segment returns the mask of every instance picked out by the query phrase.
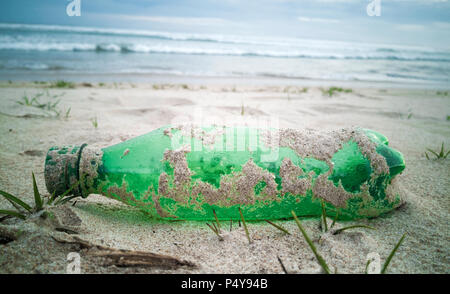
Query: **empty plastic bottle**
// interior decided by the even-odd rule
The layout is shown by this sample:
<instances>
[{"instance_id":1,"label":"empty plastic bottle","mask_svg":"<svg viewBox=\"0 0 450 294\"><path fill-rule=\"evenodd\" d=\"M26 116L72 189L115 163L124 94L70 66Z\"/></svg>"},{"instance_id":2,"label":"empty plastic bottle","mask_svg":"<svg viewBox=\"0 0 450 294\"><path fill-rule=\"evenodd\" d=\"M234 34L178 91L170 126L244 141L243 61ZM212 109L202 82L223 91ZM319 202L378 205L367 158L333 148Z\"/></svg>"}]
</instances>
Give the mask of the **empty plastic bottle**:
<instances>
[{"instance_id":1,"label":"empty plastic bottle","mask_svg":"<svg viewBox=\"0 0 450 294\"><path fill-rule=\"evenodd\" d=\"M339 219L351 219L376 216L389 211L401 204L401 198L394 179L406 167L402 154L388 146L387 138L377 132L360 128L351 128L332 131L281 129L262 129L246 127L202 127L182 125L162 127L149 133L106 148L95 148L84 144L80 146L54 147L48 151L45 164L45 178L48 191L59 195L72 187L72 194L86 197L92 193L101 194L139 208L155 217L200 220L214 219L214 209L219 219L239 219L239 206L247 219L279 219L291 217L291 209L299 216L321 216L323 202L329 216L339 215Z\"/></svg>"}]
</instances>

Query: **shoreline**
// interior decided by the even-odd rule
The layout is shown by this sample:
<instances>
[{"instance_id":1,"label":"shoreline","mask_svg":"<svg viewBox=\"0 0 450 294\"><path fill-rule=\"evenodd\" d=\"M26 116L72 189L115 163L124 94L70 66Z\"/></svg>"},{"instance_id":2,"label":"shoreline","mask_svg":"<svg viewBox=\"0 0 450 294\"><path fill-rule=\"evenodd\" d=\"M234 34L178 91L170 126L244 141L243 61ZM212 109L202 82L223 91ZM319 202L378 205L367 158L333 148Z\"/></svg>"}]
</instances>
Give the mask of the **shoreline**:
<instances>
[{"instance_id":1,"label":"shoreline","mask_svg":"<svg viewBox=\"0 0 450 294\"><path fill-rule=\"evenodd\" d=\"M181 84L223 86L297 86L320 87L330 87L335 86L340 87L363 88L386 89L403 89L432 90L450 90L450 85L438 83L419 83L405 82L373 81L355 80L351 81L341 80L321 80L306 78L299 78L263 76L248 76L244 77L222 76L200 76L178 75L148 74L119 73L115 74L83 73L39 73L39 77L34 71L27 76L22 73L0 73L0 83L16 83L53 82L58 80L62 80L77 83L108 83L112 84L117 83L146 84L150 83L155 84Z\"/></svg>"}]
</instances>

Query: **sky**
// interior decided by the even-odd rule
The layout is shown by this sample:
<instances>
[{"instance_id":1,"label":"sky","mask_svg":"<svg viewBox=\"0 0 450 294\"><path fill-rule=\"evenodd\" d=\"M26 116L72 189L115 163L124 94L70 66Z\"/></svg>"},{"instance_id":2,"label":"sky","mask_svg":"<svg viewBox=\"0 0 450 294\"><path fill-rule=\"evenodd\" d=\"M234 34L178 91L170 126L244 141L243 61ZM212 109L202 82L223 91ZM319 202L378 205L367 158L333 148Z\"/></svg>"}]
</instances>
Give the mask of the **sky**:
<instances>
[{"instance_id":1,"label":"sky","mask_svg":"<svg viewBox=\"0 0 450 294\"><path fill-rule=\"evenodd\" d=\"M62 25L98 27L160 31L221 34L294 37L299 38L413 45L450 48L450 2L446 0L275 0L130 0L81 0L81 16L67 16L66 7L71 1L67 0L2 0L0 4L0 22L11 23ZM367 5L374 1L380 1L380 16L368 16Z\"/></svg>"}]
</instances>

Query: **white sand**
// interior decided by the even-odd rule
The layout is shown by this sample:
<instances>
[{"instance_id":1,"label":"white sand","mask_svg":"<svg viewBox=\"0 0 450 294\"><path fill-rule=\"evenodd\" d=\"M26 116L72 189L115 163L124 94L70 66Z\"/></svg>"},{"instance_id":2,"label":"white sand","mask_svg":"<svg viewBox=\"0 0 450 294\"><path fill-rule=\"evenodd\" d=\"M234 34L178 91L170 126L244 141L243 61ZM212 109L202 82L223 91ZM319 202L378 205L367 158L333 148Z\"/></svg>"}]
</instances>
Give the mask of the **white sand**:
<instances>
[{"instance_id":1,"label":"white sand","mask_svg":"<svg viewBox=\"0 0 450 294\"><path fill-rule=\"evenodd\" d=\"M153 130L163 125L197 118L203 114L205 123L222 118L235 122L246 122L271 116L279 119L279 127L304 128L336 128L356 125L381 132L390 139L390 145L404 153L407 167L401 177L402 188L407 195L405 206L385 216L376 219L342 223L337 226L361 223L376 227L376 231L358 229L335 235L320 233L318 219L302 220L303 224L330 267L341 273L363 273L368 252L378 252L383 262L404 232L409 233L389 267L390 273L450 273L449 225L450 160L427 160L424 154L425 148L439 149L442 142L450 147L450 122L446 120L450 112L450 97L440 95L430 90L353 88L353 93L341 93L328 97L318 88L309 88L307 92L302 92L303 87L194 85L186 87L179 85L153 86L149 84L123 84L89 87L79 85L74 89L49 89L50 94L66 94L61 98L60 109L72 108L68 119L42 117L42 111L15 103L25 92L29 96L44 91L43 85L2 82L0 86L0 188L33 204L31 171L35 172L40 192L46 193L43 175L44 155L49 147L56 145L87 143L101 147L111 145ZM320 268L294 221L277 222L288 229L293 235L286 235L265 223L248 223L253 243L249 244L242 228L233 222L233 231L224 234L223 242L202 222L158 222L147 220L141 212L101 196L92 195L67 209L73 211L81 220L81 225L70 227L79 232L79 237L99 245L165 254L195 263L198 267L194 269L185 267L169 270L157 268L120 268L113 266L103 266L95 259L81 252L82 272L182 272L205 273L283 273L277 255L290 273L319 273ZM80 250L77 246L57 243L51 236L69 237L64 233L54 231L54 224L36 217L25 222L8 220L0 224L0 228L22 231L17 240L0 246L0 273L65 272L67 253ZM0 208L11 208L10 204L1 197ZM96 116L99 128L93 128L92 120ZM229 231L229 223L225 221L223 231Z\"/></svg>"}]
</instances>

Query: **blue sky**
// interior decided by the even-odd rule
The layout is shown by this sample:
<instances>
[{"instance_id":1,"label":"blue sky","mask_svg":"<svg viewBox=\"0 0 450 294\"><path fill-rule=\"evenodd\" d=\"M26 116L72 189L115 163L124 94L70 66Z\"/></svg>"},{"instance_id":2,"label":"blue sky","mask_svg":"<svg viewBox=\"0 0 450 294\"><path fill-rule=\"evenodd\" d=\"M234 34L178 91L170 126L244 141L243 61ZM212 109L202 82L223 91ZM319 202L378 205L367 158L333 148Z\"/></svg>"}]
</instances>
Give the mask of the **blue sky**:
<instances>
[{"instance_id":1,"label":"blue sky","mask_svg":"<svg viewBox=\"0 0 450 294\"><path fill-rule=\"evenodd\" d=\"M450 2L445 0L381 0L381 16L367 16L366 7L372 0L251 0L164 0L81 0L81 16L68 17L66 13L66 5L71 1L65 0L1 0L0 22L16 23L72 25L149 30L203 33L267 35L334 40L390 43L439 47L450 47Z\"/></svg>"}]
</instances>

